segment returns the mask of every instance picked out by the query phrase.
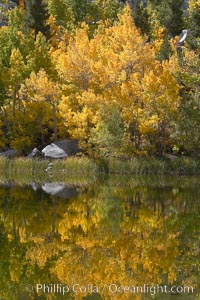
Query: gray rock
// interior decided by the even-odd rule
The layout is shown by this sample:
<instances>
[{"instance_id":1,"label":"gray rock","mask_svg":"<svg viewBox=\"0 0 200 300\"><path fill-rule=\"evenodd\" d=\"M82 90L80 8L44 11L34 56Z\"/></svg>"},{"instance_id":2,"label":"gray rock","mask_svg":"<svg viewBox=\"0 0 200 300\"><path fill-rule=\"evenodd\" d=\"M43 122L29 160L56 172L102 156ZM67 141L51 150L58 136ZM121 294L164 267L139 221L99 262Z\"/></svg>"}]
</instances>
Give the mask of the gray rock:
<instances>
[{"instance_id":1,"label":"gray rock","mask_svg":"<svg viewBox=\"0 0 200 300\"><path fill-rule=\"evenodd\" d=\"M177 49L178 51L182 51L182 48L186 39L188 36L188 31L189 30L186 29L182 30L182 31L180 35L179 34L179 39L177 43Z\"/></svg>"},{"instance_id":2,"label":"gray rock","mask_svg":"<svg viewBox=\"0 0 200 300\"><path fill-rule=\"evenodd\" d=\"M53 143L45 147L42 151L42 152L46 158L52 158L56 159L61 158L65 158L69 155L62 149L60 148L55 144Z\"/></svg>"},{"instance_id":3,"label":"gray rock","mask_svg":"<svg viewBox=\"0 0 200 300\"><path fill-rule=\"evenodd\" d=\"M68 155L69 156L71 155L75 155L78 151L78 145L76 140L72 140L64 139L66 140L62 140L54 143L55 144L60 148L64 150Z\"/></svg>"},{"instance_id":4,"label":"gray rock","mask_svg":"<svg viewBox=\"0 0 200 300\"><path fill-rule=\"evenodd\" d=\"M43 185L42 186L42 190L46 193L55 196L60 197L58 198L69 199L75 197L78 195L77 189L75 187L71 186L67 186L66 184L62 183L55 183L51 182L53 183L46 183Z\"/></svg>"},{"instance_id":5,"label":"gray rock","mask_svg":"<svg viewBox=\"0 0 200 300\"><path fill-rule=\"evenodd\" d=\"M49 194L54 195L58 194L60 192L65 188L65 184L63 183L44 183L46 184L42 185L42 190Z\"/></svg>"},{"instance_id":6,"label":"gray rock","mask_svg":"<svg viewBox=\"0 0 200 300\"><path fill-rule=\"evenodd\" d=\"M3 157L13 158L17 155L17 151L12 149L9 149L5 151L0 153L0 156Z\"/></svg>"},{"instance_id":7,"label":"gray rock","mask_svg":"<svg viewBox=\"0 0 200 300\"><path fill-rule=\"evenodd\" d=\"M30 154L29 153L28 158L38 158L43 157L43 154L36 148L34 148Z\"/></svg>"},{"instance_id":8,"label":"gray rock","mask_svg":"<svg viewBox=\"0 0 200 300\"><path fill-rule=\"evenodd\" d=\"M44 148L42 151L42 152L46 158L55 158L53 159L67 158L68 156L76 154L78 150L77 143L76 141L68 140L63 140L61 141L52 143Z\"/></svg>"}]
</instances>

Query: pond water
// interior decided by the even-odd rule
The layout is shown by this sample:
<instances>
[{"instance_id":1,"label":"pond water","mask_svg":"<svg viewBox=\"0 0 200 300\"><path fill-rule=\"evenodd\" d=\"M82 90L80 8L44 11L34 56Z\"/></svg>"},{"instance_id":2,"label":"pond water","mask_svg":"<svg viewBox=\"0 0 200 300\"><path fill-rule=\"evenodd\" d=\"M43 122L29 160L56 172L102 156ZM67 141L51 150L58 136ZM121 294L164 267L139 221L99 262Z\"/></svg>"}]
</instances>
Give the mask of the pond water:
<instances>
[{"instance_id":1,"label":"pond water","mask_svg":"<svg viewBox=\"0 0 200 300\"><path fill-rule=\"evenodd\" d=\"M48 182L41 184L34 182L28 185L19 185L13 182L1 182L0 188L0 299L7 300L52 299L100 299L129 299L144 300L149 299L180 300L200 299L199 293L200 249L200 186L198 177L154 177L128 178L110 177L97 179L68 182Z\"/></svg>"}]
</instances>

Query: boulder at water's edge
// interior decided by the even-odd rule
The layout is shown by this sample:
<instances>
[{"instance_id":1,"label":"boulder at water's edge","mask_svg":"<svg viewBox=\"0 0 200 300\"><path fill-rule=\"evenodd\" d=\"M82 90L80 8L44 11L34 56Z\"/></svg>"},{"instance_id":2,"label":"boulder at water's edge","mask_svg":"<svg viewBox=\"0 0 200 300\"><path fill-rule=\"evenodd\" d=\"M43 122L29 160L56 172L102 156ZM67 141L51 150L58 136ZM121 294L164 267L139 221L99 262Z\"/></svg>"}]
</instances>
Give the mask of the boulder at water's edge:
<instances>
[{"instance_id":1,"label":"boulder at water's edge","mask_svg":"<svg viewBox=\"0 0 200 300\"><path fill-rule=\"evenodd\" d=\"M78 151L77 141L69 140L65 139L67 140L62 140L57 142L51 143L52 144L46 146L42 151L42 155L43 154L45 158L52 158L56 159L65 158L71 155L75 155Z\"/></svg>"}]
</instances>

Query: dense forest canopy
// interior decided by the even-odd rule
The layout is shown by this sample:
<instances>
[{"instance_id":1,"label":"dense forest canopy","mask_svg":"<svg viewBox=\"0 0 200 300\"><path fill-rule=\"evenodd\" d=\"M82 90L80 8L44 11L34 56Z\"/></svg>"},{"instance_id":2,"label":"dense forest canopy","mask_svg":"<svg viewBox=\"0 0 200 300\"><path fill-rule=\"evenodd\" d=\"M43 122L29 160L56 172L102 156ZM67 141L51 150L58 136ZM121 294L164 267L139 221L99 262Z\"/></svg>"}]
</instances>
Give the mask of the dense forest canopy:
<instances>
[{"instance_id":1,"label":"dense forest canopy","mask_svg":"<svg viewBox=\"0 0 200 300\"><path fill-rule=\"evenodd\" d=\"M145 1L137 0L128 1L108 0L89 1L85 0L27 0L11 1L1 0L0 6L0 150L14 148L21 154L28 154L33 147L40 148L54 140L66 138L77 139L84 152L94 157L116 156L120 157L135 154L164 155L168 153L191 155L198 156L200 148L200 78L199 74L200 58L200 0L149 0ZM184 29L188 30L187 39L177 48L179 36Z\"/></svg>"}]
</instances>

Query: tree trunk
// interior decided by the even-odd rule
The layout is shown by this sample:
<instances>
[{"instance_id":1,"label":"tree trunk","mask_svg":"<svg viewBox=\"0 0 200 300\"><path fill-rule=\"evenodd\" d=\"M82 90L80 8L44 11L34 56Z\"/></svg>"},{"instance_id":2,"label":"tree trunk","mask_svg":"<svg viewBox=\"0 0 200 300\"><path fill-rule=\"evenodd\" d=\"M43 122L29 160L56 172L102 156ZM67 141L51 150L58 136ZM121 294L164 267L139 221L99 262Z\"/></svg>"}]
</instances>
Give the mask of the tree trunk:
<instances>
[{"instance_id":1,"label":"tree trunk","mask_svg":"<svg viewBox=\"0 0 200 300\"><path fill-rule=\"evenodd\" d=\"M16 98L17 94L16 96L17 92L17 91L16 87L14 87L13 94L13 117L15 120L16 110Z\"/></svg>"},{"instance_id":2,"label":"tree trunk","mask_svg":"<svg viewBox=\"0 0 200 300\"><path fill-rule=\"evenodd\" d=\"M58 141L57 140L57 125L56 110L56 106L57 105L53 104L53 114L54 128L54 142Z\"/></svg>"}]
</instances>

